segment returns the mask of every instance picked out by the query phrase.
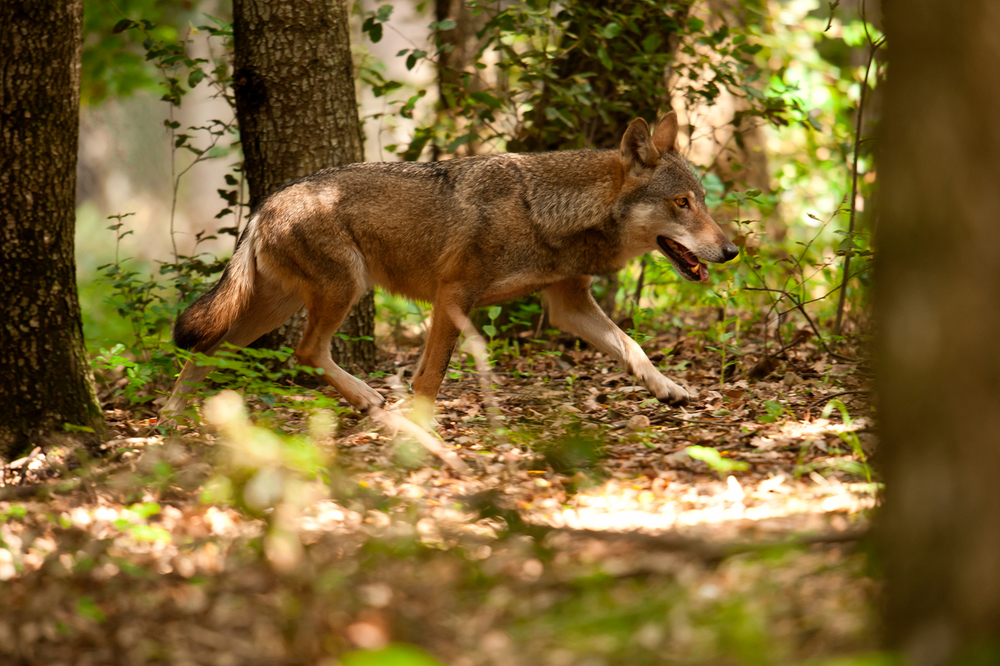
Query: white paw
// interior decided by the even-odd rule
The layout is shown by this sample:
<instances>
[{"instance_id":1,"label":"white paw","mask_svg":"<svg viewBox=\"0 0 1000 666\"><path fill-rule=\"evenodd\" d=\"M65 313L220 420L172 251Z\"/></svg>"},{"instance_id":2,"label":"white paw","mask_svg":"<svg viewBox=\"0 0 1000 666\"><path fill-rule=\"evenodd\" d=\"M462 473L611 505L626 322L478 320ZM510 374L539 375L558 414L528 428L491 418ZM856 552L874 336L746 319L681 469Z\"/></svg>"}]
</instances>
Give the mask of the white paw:
<instances>
[{"instance_id":1,"label":"white paw","mask_svg":"<svg viewBox=\"0 0 1000 666\"><path fill-rule=\"evenodd\" d=\"M361 412L365 413L374 408L381 408L385 402L385 398L379 393L366 384L358 380L356 384L351 387L351 395L345 396L352 405Z\"/></svg>"},{"instance_id":2,"label":"white paw","mask_svg":"<svg viewBox=\"0 0 1000 666\"><path fill-rule=\"evenodd\" d=\"M675 406L687 404L690 400L689 392L671 380L657 373L657 374L646 379L645 384L648 389L654 394L658 401Z\"/></svg>"}]
</instances>

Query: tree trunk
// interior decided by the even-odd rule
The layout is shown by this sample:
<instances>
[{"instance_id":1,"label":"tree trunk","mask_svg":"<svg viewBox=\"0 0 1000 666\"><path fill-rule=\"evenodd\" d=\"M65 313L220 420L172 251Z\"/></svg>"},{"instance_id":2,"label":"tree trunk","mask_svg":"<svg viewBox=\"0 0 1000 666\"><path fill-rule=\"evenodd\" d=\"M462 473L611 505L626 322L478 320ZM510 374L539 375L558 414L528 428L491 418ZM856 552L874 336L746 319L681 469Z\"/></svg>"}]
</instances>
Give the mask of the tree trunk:
<instances>
[{"instance_id":1,"label":"tree trunk","mask_svg":"<svg viewBox=\"0 0 1000 666\"><path fill-rule=\"evenodd\" d=\"M879 167L883 199L877 239L879 397L886 483L881 539L887 574L886 630L890 645L907 653L915 665L1000 662L1000 382L1000 129L1000 8L995 0L971 0L959 11L947 0L885 0L883 8L891 62L885 94L884 146Z\"/></svg>"},{"instance_id":2,"label":"tree trunk","mask_svg":"<svg viewBox=\"0 0 1000 666\"><path fill-rule=\"evenodd\" d=\"M235 45L234 82L237 112L251 207L256 207L263 198L287 182L325 168L362 161L363 156L349 39L347 6L343 0L323 0L315 2L284 2L277 0L233 0L233 22ZM333 354L339 364L371 371L375 362L374 341L355 339L374 334L374 295L369 291L351 312L339 332L355 340L334 339ZM296 346L304 326L303 313L299 313L289 323L258 341L264 347Z\"/></svg>"},{"instance_id":3,"label":"tree trunk","mask_svg":"<svg viewBox=\"0 0 1000 666\"><path fill-rule=\"evenodd\" d=\"M0 151L0 344L0 457L9 458L37 446L72 438L84 442L96 442L104 433L103 417L96 399L89 362L84 346L76 283L74 245L76 168L79 124L80 63L82 42L82 0L5 0L0 6Z\"/></svg>"}]
</instances>

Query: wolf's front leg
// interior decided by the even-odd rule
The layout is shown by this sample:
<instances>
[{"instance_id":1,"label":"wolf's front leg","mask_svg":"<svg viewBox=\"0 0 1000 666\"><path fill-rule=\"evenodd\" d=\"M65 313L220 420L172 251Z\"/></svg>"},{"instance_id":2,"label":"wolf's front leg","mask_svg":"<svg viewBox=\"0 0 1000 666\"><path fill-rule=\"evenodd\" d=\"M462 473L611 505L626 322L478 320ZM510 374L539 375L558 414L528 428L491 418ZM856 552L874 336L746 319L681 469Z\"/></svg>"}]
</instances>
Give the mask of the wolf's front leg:
<instances>
[{"instance_id":1,"label":"wolf's front leg","mask_svg":"<svg viewBox=\"0 0 1000 666\"><path fill-rule=\"evenodd\" d=\"M545 289L543 293L549 308L549 316L552 323L564 330L578 336L616 359L644 385L661 402L676 405L688 403L690 396L686 390L666 377L655 368L639 345L613 323L598 306L590 291L591 277L580 276L559 282Z\"/></svg>"}]
</instances>

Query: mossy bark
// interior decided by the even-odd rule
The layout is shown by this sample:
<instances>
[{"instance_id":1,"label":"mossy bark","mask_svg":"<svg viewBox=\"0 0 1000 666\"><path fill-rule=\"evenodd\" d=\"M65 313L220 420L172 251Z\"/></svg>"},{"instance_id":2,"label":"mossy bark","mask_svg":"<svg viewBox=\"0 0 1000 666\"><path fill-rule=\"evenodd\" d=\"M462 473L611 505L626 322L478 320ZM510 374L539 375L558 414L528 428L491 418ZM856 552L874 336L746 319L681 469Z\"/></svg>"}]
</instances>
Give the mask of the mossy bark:
<instances>
[{"instance_id":1,"label":"mossy bark","mask_svg":"<svg viewBox=\"0 0 1000 666\"><path fill-rule=\"evenodd\" d=\"M233 21L235 45L234 82L238 119L245 160L244 165L252 207L284 183L323 169L364 160L349 38L347 6L343 0L322 0L318 2L281 2L277 0L233 0ZM334 342L334 359L343 366L371 370L375 362L375 342L368 340L348 341L337 338ZM371 291L352 310L339 332L349 337L373 336L375 307ZM284 326L260 340L257 344L268 347L296 346L303 328L302 312Z\"/></svg>"},{"instance_id":2,"label":"mossy bark","mask_svg":"<svg viewBox=\"0 0 1000 666\"><path fill-rule=\"evenodd\" d=\"M104 422L94 391L91 371L84 345L76 282L74 247L76 168L79 122L82 0L5 0L0 6L0 147L0 379L0 457L9 459L32 448L68 439L96 442L104 433Z\"/></svg>"}]
</instances>

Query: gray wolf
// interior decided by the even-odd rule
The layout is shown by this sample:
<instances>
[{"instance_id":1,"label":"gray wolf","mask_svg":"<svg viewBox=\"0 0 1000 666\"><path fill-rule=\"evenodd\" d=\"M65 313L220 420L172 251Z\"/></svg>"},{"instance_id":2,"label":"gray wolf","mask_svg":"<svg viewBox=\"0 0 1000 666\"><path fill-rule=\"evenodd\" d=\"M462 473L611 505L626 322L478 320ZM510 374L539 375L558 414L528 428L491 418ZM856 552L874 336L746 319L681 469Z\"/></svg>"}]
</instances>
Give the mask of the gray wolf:
<instances>
[{"instance_id":1,"label":"gray wolf","mask_svg":"<svg viewBox=\"0 0 1000 666\"><path fill-rule=\"evenodd\" d=\"M681 276L690 281L708 280L706 262L724 263L739 253L707 211L703 186L677 150L678 120L671 111L651 131L645 120L635 119L625 131L619 150L579 150L467 157L433 163L362 163L327 169L289 183L270 195L254 210L219 283L180 315L173 330L177 347L210 354L225 342L242 347L279 326L304 305L308 313L307 327L294 354L302 364L324 370L321 376L358 410L365 411L382 405L381 395L332 361L330 343L352 305L374 284L404 297L433 303L433 322L412 385L417 398L433 405L461 330L468 330L468 315L475 306L497 304L540 290L553 325L580 337L617 360L663 403L680 404L690 399L686 390L660 373L637 344L604 314L590 293L591 276L619 271L631 258L659 249ZM163 411L169 415L183 409L184 395L211 370L187 362Z\"/></svg>"}]
</instances>

